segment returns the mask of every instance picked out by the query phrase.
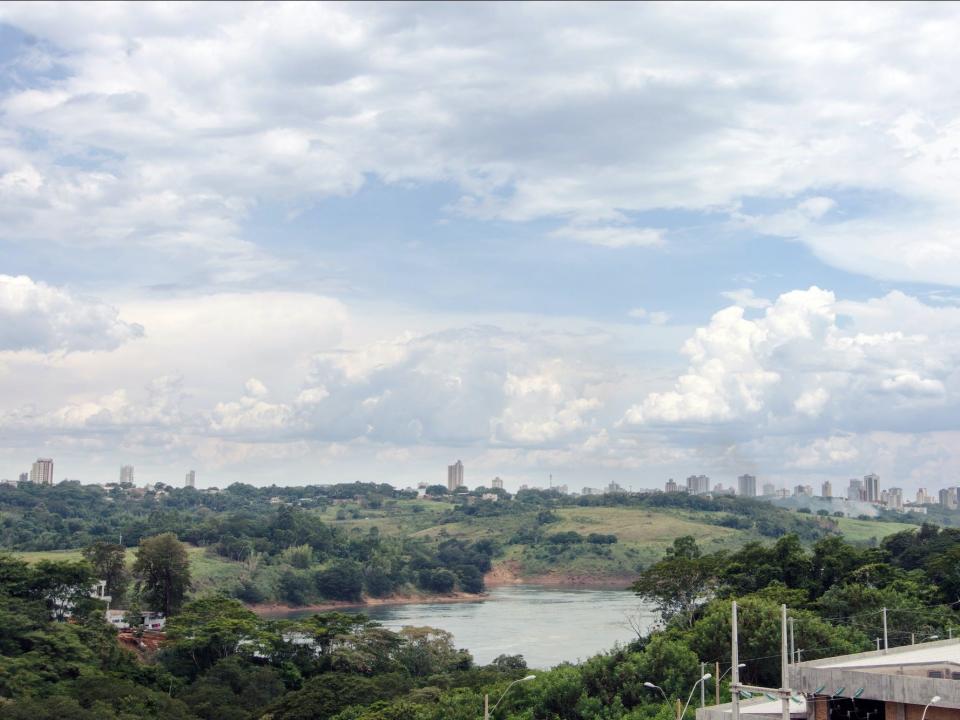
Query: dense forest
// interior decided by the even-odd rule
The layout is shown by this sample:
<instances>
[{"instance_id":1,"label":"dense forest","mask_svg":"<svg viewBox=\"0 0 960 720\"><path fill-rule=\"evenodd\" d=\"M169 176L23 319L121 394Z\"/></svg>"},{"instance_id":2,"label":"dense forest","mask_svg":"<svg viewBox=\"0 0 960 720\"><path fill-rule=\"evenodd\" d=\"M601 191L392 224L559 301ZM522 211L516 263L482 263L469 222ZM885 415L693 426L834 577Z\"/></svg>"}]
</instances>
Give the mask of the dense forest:
<instances>
[{"instance_id":1,"label":"dense forest","mask_svg":"<svg viewBox=\"0 0 960 720\"><path fill-rule=\"evenodd\" d=\"M102 607L81 589L96 576L91 565L105 560L92 551L86 561L25 563L8 556L0 559L0 710L4 718L43 720L47 718L257 720L473 720L479 715L484 692L498 697L510 682L528 675L522 656L501 657L489 666L476 668L468 651L456 648L448 634L423 627L391 632L361 617L327 613L296 621L264 620L221 593L195 598L172 610L165 643L156 651L131 652L118 645L113 629L103 621ZM741 654L746 682L773 685L779 676L779 604L788 603L804 659L870 649L880 631L880 609L887 607L893 644L949 633L960 620L960 531L926 525L885 538L880 547L857 547L836 536L821 538L809 549L793 534L769 544L752 543L734 552L703 554L693 537L676 538L667 555L640 575L633 590L660 611L662 625L626 644L577 665L563 664L516 685L497 710L496 720L669 720L672 710L643 684L648 679L663 687L670 698L685 696L698 677L700 662L728 664L729 600L737 598L741 607ZM138 548L137 567L149 568L153 544L172 544L145 537ZM57 609L72 607L70 621L59 620ZM151 589L145 577L140 591Z\"/></svg>"}]
</instances>

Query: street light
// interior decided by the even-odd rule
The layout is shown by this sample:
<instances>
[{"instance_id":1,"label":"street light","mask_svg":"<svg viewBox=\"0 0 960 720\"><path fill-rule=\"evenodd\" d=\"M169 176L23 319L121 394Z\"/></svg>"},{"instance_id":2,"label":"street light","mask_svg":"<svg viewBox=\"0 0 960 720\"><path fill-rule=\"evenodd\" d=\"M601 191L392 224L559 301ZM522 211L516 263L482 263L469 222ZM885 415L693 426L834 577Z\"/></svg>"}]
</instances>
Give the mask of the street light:
<instances>
[{"instance_id":1,"label":"street light","mask_svg":"<svg viewBox=\"0 0 960 720\"><path fill-rule=\"evenodd\" d=\"M733 668L732 664L728 669L723 672L717 681L719 683ZM743 668L746 667L746 663L740 663L736 666L739 668Z\"/></svg>"},{"instance_id":2,"label":"street light","mask_svg":"<svg viewBox=\"0 0 960 720\"><path fill-rule=\"evenodd\" d=\"M661 687L650 682L644 682L644 686L651 689L656 689L660 692L663 697L665 701L669 702L669 700Z\"/></svg>"},{"instance_id":3,"label":"street light","mask_svg":"<svg viewBox=\"0 0 960 720\"><path fill-rule=\"evenodd\" d=\"M930 701L925 707L920 720L925 720L925 716L929 707L932 705L937 703L941 700L941 696L933 696Z\"/></svg>"},{"instance_id":4,"label":"street light","mask_svg":"<svg viewBox=\"0 0 960 720\"><path fill-rule=\"evenodd\" d=\"M677 716L677 720L681 720L684 717L694 693L694 692L699 684L713 677L710 673L706 673L695 683L691 689L687 702L682 711ZM669 704L669 700L661 687L648 681L644 681L644 686L651 689L657 689L661 694L666 702ZM679 707L679 698L677 703Z\"/></svg>"},{"instance_id":5,"label":"street light","mask_svg":"<svg viewBox=\"0 0 960 720\"><path fill-rule=\"evenodd\" d=\"M678 717L678 720L682 720L685 716L686 711L688 708L694 692L699 684L704 682L712 677L711 673L706 673L696 682L692 688L685 706L684 706L683 710Z\"/></svg>"},{"instance_id":6,"label":"street light","mask_svg":"<svg viewBox=\"0 0 960 720\"><path fill-rule=\"evenodd\" d=\"M484 720L490 720L491 713L495 711L509 691L515 684L536 679L536 675L528 675L528 676L515 680L509 684L492 709L489 709L489 695L485 694L484 697Z\"/></svg>"}]
</instances>

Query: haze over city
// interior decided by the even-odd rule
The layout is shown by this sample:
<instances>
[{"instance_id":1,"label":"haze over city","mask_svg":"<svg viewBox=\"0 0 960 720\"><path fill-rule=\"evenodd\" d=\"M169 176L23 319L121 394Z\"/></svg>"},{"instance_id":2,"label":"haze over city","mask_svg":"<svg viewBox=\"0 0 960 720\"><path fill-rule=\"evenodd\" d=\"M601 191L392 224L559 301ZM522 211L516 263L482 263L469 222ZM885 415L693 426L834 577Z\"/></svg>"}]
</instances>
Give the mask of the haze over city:
<instances>
[{"instance_id":1,"label":"haze over city","mask_svg":"<svg viewBox=\"0 0 960 720\"><path fill-rule=\"evenodd\" d=\"M508 14L501 5L122 5L6 3L0 11L0 478L16 479L39 458L55 458L54 480L116 481L121 465L135 465L137 482L181 484L192 469L198 487L372 481L402 486L446 482L446 467L462 458L468 487L502 476L508 487L537 486L662 488L667 479L703 474L732 487L743 473L787 489L831 481L839 497L851 479L873 473L908 496L956 485L960 445L960 238L958 234L957 5L783 5L776 14L759 5L529 5Z\"/></svg>"}]
</instances>

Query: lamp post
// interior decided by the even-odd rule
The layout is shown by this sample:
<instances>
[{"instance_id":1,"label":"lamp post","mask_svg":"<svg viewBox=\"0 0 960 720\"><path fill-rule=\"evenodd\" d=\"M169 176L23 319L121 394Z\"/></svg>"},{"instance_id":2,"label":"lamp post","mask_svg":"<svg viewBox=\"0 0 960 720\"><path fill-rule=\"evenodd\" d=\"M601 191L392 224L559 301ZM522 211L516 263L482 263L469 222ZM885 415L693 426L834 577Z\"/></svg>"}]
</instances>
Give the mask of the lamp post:
<instances>
[{"instance_id":1,"label":"lamp post","mask_svg":"<svg viewBox=\"0 0 960 720\"><path fill-rule=\"evenodd\" d=\"M657 689L661 694L666 702L669 702L669 700L661 687L650 682L648 681L643 683L645 687L652 689Z\"/></svg>"},{"instance_id":2,"label":"lamp post","mask_svg":"<svg viewBox=\"0 0 960 720\"><path fill-rule=\"evenodd\" d=\"M694 692L699 684L703 683L713 676L709 673L705 673L694 685L691 689L688 699L683 709L678 718L678 720L682 720L685 716L686 711L692 699Z\"/></svg>"},{"instance_id":3,"label":"lamp post","mask_svg":"<svg viewBox=\"0 0 960 720\"><path fill-rule=\"evenodd\" d=\"M491 713L494 712L512 687L518 683L536 679L536 675L528 675L528 676L515 680L508 685L492 709L489 708L489 695L485 694L484 697L484 720L490 720Z\"/></svg>"},{"instance_id":4,"label":"lamp post","mask_svg":"<svg viewBox=\"0 0 960 720\"><path fill-rule=\"evenodd\" d=\"M925 707L921 716L921 720L925 720L925 716L929 707L934 704L938 703L942 698L939 696L933 696L930 701Z\"/></svg>"},{"instance_id":5,"label":"lamp post","mask_svg":"<svg viewBox=\"0 0 960 720\"><path fill-rule=\"evenodd\" d=\"M704 682L713 676L709 673L705 673L692 687L685 706L680 711L678 698L677 705L678 710L676 716L677 720L681 720L685 715L697 686ZM658 690L661 694L666 702L669 704L669 700L661 687L648 681L643 683L645 687Z\"/></svg>"},{"instance_id":6,"label":"lamp post","mask_svg":"<svg viewBox=\"0 0 960 720\"><path fill-rule=\"evenodd\" d=\"M732 664L728 669L723 672L717 681L719 683L733 668ZM737 667L742 668L746 667L746 663L738 663Z\"/></svg>"}]
</instances>

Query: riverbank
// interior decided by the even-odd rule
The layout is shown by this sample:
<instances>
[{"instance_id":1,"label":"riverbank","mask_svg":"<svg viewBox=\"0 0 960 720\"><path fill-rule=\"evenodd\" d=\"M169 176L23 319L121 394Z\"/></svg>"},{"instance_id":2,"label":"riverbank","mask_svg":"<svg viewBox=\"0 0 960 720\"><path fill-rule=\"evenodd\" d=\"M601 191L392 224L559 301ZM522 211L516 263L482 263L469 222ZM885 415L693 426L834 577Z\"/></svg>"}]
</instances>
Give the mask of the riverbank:
<instances>
[{"instance_id":1,"label":"riverbank","mask_svg":"<svg viewBox=\"0 0 960 720\"><path fill-rule=\"evenodd\" d=\"M490 589L514 586L561 590L627 590L635 580L635 576L607 576L581 573L561 572L533 575L522 575L515 563L506 562L495 565L484 577L485 586ZM298 606L278 602L247 604L248 608L259 615L280 617L291 614L316 613L348 609L353 610L395 605L440 604L484 601L490 599L488 593L473 593L455 592L441 595L412 593L381 598L365 597L361 602L347 601L334 601Z\"/></svg>"},{"instance_id":2,"label":"riverbank","mask_svg":"<svg viewBox=\"0 0 960 720\"><path fill-rule=\"evenodd\" d=\"M531 575L523 574L516 563L506 562L495 566L484 577L485 585L490 588L520 585L558 589L613 590L626 590L636 580L636 576L612 576L559 571L554 573Z\"/></svg>"},{"instance_id":3,"label":"riverbank","mask_svg":"<svg viewBox=\"0 0 960 720\"><path fill-rule=\"evenodd\" d=\"M396 605L435 603L439 604L448 603L476 602L488 599L487 592L478 594L458 592L440 595L422 594L416 594L396 595L383 598L365 597L361 602L347 601L330 601L322 603L296 606L278 602L247 604L248 608L258 615L266 617L271 616L281 616L294 613L301 614L308 612L326 612L345 609L357 609Z\"/></svg>"}]
</instances>

